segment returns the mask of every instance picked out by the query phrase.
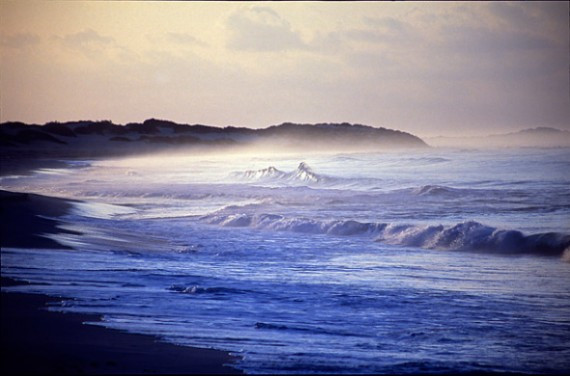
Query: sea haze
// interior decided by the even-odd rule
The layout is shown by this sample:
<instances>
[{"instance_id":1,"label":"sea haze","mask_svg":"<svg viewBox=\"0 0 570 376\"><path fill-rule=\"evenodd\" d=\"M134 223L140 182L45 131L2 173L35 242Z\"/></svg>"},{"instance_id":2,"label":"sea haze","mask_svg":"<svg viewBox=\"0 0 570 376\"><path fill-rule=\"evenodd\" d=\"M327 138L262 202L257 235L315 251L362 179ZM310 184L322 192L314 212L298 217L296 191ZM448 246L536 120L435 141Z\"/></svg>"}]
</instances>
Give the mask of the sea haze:
<instances>
[{"instance_id":1,"label":"sea haze","mask_svg":"<svg viewBox=\"0 0 570 376\"><path fill-rule=\"evenodd\" d=\"M23 176L2 176L1 189L74 199L72 212L61 218L63 233L49 236L67 249L2 249L2 276L25 280L31 284L5 288L11 291L32 292L74 298L49 309L102 314L104 321L91 324L156 335L171 343L229 350L241 357L237 366L249 373L335 373L508 372L561 373L570 369L570 175L570 152L569 148L488 150L434 149L425 147L405 151L348 153L292 151L280 154L238 153L229 149L222 153L171 155L165 154L100 160L76 159Z\"/></svg>"}]
</instances>

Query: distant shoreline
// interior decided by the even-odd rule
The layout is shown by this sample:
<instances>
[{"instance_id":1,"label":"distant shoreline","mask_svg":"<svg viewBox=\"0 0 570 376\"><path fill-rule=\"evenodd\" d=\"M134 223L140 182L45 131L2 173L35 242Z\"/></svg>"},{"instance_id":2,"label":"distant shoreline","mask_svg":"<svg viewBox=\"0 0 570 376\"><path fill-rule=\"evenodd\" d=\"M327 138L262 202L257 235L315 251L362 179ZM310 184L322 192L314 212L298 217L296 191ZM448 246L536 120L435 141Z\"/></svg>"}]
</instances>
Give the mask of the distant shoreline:
<instances>
[{"instance_id":1,"label":"distant shoreline","mask_svg":"<svg viewBox=\"0 0 570 376\"><path fill-rule=\"evenodd\" d=\"M304 124L288 123L257 129L238 127L219 127L196 124L192 125L175 123L167 120L149 119L141 123L115 124L109 121L78 121L61 123L53 122L42 125L13 122L0 123L0 143L3 155L25 152L31 158L61 157L74 158L89 158L132 155L157 152L218 151L267 150L271 152L306 151L377 151L429 147L422 139L409 133L396 130L359 124L337 123Z\"/></svg>"}]
</instances>

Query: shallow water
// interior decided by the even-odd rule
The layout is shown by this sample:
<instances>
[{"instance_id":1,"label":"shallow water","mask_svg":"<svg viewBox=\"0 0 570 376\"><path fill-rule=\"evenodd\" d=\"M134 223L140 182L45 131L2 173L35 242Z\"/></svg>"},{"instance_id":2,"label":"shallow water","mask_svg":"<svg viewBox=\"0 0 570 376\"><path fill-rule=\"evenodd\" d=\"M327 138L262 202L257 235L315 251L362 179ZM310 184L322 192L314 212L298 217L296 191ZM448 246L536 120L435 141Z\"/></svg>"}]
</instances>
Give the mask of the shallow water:
<instances>
[{"instance_id":1,"label":"shallow water","mask_svg":"<svg viewBox=\"0 0 570 376\"><path fill-rule=\"evenodd\" d=\"M76 251L2 249L2 275L29 280L33 285L8 288L16 291L39 292L76 298L52 309L103 314L103 325L135 332L156 334L173 343L226 349L243 357L237 366L249 373L394 373L500 371L561 373L570 368L570 265L567 261L570 251L570 151L566 149L541 149L478 151L432 149L424 152L261 156L257 155L152 157L88 162L65 169L49 169L28 177L2 178L1 188L83 200L65 220L65 227L83 232L83 236L68 234L55 236L59 242L76 247Z\"/></svg>"}]
</instances>

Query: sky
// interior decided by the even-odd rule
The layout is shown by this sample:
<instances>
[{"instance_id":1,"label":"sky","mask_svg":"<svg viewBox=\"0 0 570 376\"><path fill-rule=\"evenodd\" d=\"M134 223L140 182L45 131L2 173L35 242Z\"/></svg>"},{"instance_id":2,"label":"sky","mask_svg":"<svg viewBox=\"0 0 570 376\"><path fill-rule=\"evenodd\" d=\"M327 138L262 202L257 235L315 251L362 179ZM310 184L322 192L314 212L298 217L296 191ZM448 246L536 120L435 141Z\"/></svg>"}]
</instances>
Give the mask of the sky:
<instances>
[{"instance_id":1,"label":"sky","mask_svg":"<svg viewBox=\"0 0 570 376\"><path fill-rule=\"evenodd\" d=\"M493 134L543 126L570 130L569 45L569 2L226 2L52 1L0 0L0 121L19 121L42 124L49 121L108 120L121 124L155 118L184 123L258 128L285 122L313 123L326 122L347 122L403 130L420 136Z\"/></svg>"}]
</instances>

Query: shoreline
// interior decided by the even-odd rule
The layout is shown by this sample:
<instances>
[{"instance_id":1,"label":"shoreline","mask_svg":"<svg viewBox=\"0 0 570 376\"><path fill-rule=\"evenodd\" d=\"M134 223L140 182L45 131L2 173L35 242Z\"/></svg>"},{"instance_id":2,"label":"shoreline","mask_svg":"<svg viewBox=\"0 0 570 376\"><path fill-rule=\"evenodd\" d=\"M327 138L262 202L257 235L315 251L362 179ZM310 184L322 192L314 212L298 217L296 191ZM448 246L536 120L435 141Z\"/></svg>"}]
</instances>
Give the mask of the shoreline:
<instances>
[{"instance_id":1,"label":"shoreline","mask_svg":"<svg viewBox=\"0 0 570 376\"><path fill-rule=\"evenodd\" d=\"M71 247L63 245L54 240L46 237L50 234L65 233L79 234L75 232L58 228L61 223L57 218L69 213L73 201L34 194L0 190L0 214L1 230L0 247L26 248L71 249Z\"/></svg>"},{"instance_id":2,"label":"shoreline","mask_svg":"<svg viewBox=\"0 0 570 376\"><path fill-rule=\"evenodd\" d=\"M157 336L130 333L97 325L87 325L83 323L101 321L101 316L95 315L47 311L47 307L58 303L66 299L39 294L32 294L6 291L5 288L27 283L1 275L1 304L2 372L9 374L237 374L244 373L228 365L238 359L227 351L175 345L161 341ZM64 215L70 210L72 201L44 196L0 190L2 233L0 246L15 248L68 248L43 235L67 232L59 227L58 217Z\"/></svg>"},{"instance_id":3,"label":"shoreline","mask_svg":"<svg viewBox=\"0 0 570 376\"><path fill-rule=\"evenodd\" d=\"M2 372L6 374L175 374L240 374L238 370L228 366L235 358L227 352L219 350L180 346L159 341L157 337L140 334L133 334L96 325L87 325L83 322L100 321L99 315L55 312L45 309L51 304L56 304L64 299L44 295L1 291ZM22 283L2 276L2 287L13 286Z\"/></svg>"}]
</instances>

